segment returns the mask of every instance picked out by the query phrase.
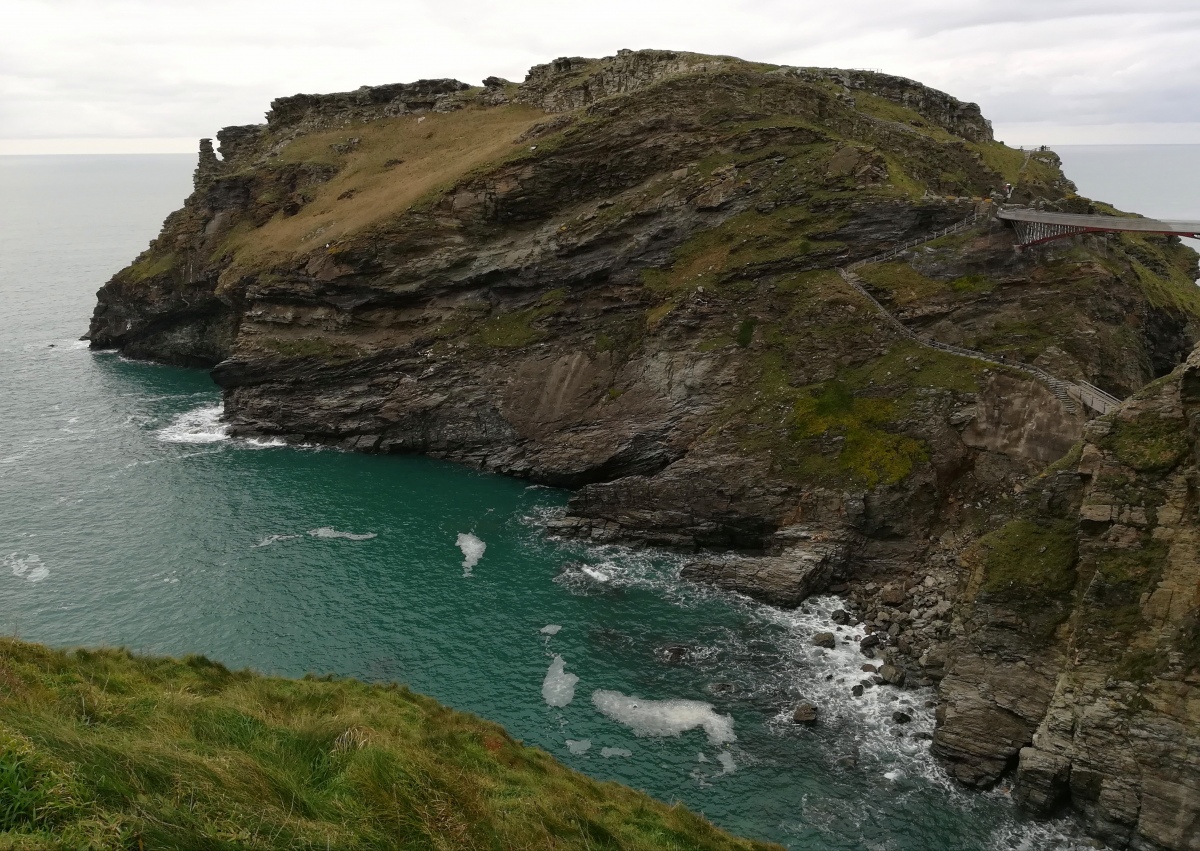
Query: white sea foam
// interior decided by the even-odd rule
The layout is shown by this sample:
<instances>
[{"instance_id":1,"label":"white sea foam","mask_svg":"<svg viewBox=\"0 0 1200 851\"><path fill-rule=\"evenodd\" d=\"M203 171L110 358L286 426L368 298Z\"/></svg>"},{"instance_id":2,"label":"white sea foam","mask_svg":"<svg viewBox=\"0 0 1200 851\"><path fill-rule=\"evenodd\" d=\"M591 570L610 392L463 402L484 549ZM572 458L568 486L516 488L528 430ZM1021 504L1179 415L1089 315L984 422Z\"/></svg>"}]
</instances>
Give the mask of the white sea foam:
<instances>
[{"instance_id":1,"label":"white sea foam","mask_svg":"<svg viewBox=\"0 0 1200 851\"><path fill-rule=\"evenodd\" d=\"M245 448L256 449L264 449L282 447L288 446L286 441L279 437L274 437L270 438L247 438L239 444Z\"/></svg>"},{"instance_id":2,"label":"white sea foam","mask_svg":"<svg viewBox=\"0 0 1200 851\"><path fill-rule=\"evenodd\" d=\"M578 755L587 752L591 747L591 741L587 739L581 740L566 739L566 744L570 753Z\"/></svg>"},{"instance_id":3,"label":"white sea foam","mask_svg":"<svg viewBox=\"0 0 1200 851\"><path fill-rule=\"evenodd\" d=\"M692 700L648 700L608 690L596 690L592 696L592 702L602 714L629 727L639 736L677 736L688 730L703 728L712 744L721 744L735 740L732 717L715 713L711 704Z\"/></svg>"},{"instance_id":4,"label":"white sea foam","mask_svg":"<svg viewBox=\"0 0 1200 851\"><path fill-rule=\"evenodd\" d=\"M565 671L565 661L561 655L555 655L546 673L542 687L542 697L549 706L560 708L565 707L573 701L575 693L575 687L580 678L576 675Z\"/></svg>"},{"instance_id":5,"label":"white sea foam","mask_svg":"<svg viewBox=\"0 0 1200 851\"><path fill-rule=\"evenodd\" d=\"M33 554L12 553L4 559L4 566L11 569L12 575L30 582L39 582L47 578L50 574L49 568L42 562L40 556Z\"/></svg>"},{"instance_id":6,"label":"white sea foam","mask_svg":"<svg viewBox=\"0 0 1200 851\"><path fill-rule=\"evenodd\" d=\"M171 443L196 444L213 443L228 440L227 425L220 423L222 410L220 405L210 405L182 413L173 418L170 424L158 430L156 434L159 440Z\"/></svg>"},{"instance_id":7,"label":"white sea foam","mask_svg":"<svg viewBox=\"0 0 1200 851\"><path fill-rule=\"evenodd\" d=\"M601 570L586 565L581 568L583 573L596 580L602 582L610 582L612 578L611 575Z\"/></svg>"},{"instance_id":8,"label":"white sea foam","mask_svg":"<svg viewBox=\"0 0 1200 851\"><path fill-rule=\"evenodd\" d=\"M730 751L722 751L717 756L717 761L722 767L721 774L733 774L736 770L736 764Z\"/></svg>"},{"instance_id":9,"label":"white sea foam","mask_svg":"<svg viewBox=\"0 0 1200 851\"><path fill-rule=\"evenodd\" d=\"M603 758L624 757L628 757L632 756L632 751L624 748L614 747L603 747L600 753Z\"/></svg>"},{"instance_id":10,"label":"white sea foam","mask_svg":"<svg viewBox=\"0 0 1200 851\"><path fill-rule=\"evenodd\" d=\"M540 633L550 636L556 635L562 628L562 626L558 624L550 624L540 629Z\"/></svg>"},{"instance_id":11,"label":"white sea foam","mask_svg":"<svg viewBox=\"0 0 1200 851\"><path fill-rule=\"evenodd\" d=\"M332 527L321 527L307 532L309 536L325 539L343 539L355 541L362 541L372 539L378 536L376 533L367 533L359 534L338 530Z\"/></svg>"},{"instance_id":12,"label":"white sea foam","mask_svg":"<svg viewBox=\"0 0 1200 851\"><path fill-rule=\"evenodd\" d=\"M256 544L252 545L252 548L258 548L265 547L280 541L290 540L302 537L297 534L283 535L273 534L265 537Z\"/></svg>"},{"instance_id":13,"label":"white sea foam","mask_svg":"<svg viewBox=\"0 0 1200 851\"><path fill-rule=\"evenodd\" d=\"M458 533L456 540L456 545L460 550L464 557L462 565L464 572L464 577L470 576L474 567L482 558L486 549L486 543L471 533Z\"/></svg>"}]
</instances>

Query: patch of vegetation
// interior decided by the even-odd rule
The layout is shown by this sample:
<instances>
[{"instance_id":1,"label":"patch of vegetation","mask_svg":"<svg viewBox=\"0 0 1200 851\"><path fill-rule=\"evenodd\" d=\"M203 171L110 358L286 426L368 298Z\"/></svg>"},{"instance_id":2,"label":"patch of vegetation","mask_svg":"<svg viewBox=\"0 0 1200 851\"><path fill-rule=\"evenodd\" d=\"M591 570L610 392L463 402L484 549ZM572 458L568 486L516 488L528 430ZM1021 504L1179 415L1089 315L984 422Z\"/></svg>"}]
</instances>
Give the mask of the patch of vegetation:
<instances>
[{"instance_id":1,"label":"patch of vegetation","mask_svg":"<svg viewBox=\"0 0 1200 851\"><path fill-rule=\"evenodd\" d=\"M330 361L341 361L354 359L363 355L363 349L355 344L342 341L333 341L323 338L292 338L288 339L267 337L258 339L257 343L267 349L286 357L301 358L315 358Z\"/></svg>"},{"instance_id":2,"label":"patch of vegetation","mask_svg":"<svg viewBox=\"0 0 1200 851\"><path fill-rule=\"evenodd\" d=\"M895 304L904 305L932 296L944 294L951 290L951 286L946 282L929 278L918 272L906 263L900 262L869 264L858 271L860 277L875 288L886 291Z\"/></svg>"},{"instance_id":3,"label":"patch of vegetation","mask_svg":"<svg viewBox=\"0 0 1200 851\"><path fill-rule=\"evenodd\" d=\"M1142 473L1163 473L1175 467L1191 451L1185 424L1178 420L1162 417L1154 412L1146 412L1130 420L1114 418L1112 430L1098 442L1101 446L1114 452L1121 462Z\"/></svg>"},{"instance_id":4,"label":"patch of vegetation","mask_svg":"<svg viewBox=\"0 0 1200 851\"><path fill-rule=\"evenodd\" d=\"M1027 362L1035 360L1047 348L1060 342L1059 335L1050 329L1049 324L1034 318L1019 319L995 322L988 332L979 334L967 342L968 347L992 353L1011 356L1017 360Z\"/></svg>"},{"instance_id":5,"label":"patch of vegetation","mask_svg":"<svg viewBox=\"0 0 1200 851\"><path fill-rule=\"evenodd\" d=\"M943 128L927 120L917 112L896 102L858 89L854 94L856 108L860 111L878 118L903 124L932 139L942 142L957 142L961 140Z\"/></svg>"},{"instance_id":6,"label":"patch of vegetation","mask_svg":"<svg viewBox=\"0 0 1200 851\"><path fill-rule=\"evenodd\" d=\"M648 329L652 330L657 327L668 314L674 310L676 306L675 302L669 300L647 311L646 318L646 325Z\"/></svg>"},{"instance_id":7,"label":"patch of vegetation","mask_svg":"<svg viewBox=\"0 0 1200 851\"><path fill-rule=\"evenodd\" d=\"M495 314L485 320L475 335L477 341L490 348L501 349L520 348L547 337L546 331L533 327L535 323L557 312L568 292L564 289L556 289L543 295L535 306L528 309Z\"/></svg>"},{"instance_id":8,"label":"patch of vegetation","mask_svg":"<svg viewBox=\"0 0 1200 851\"><path fill-rule=\"evenodd\" d=\"M1139 287L1153 306L1177 310L1193 316L1200 316L1200 287L1190 278L1186 269L1172 257L1168 257L1166 248L1153 245L1144 237L1132 237L1122 235L1130 254L1134 257L1131 264Z\"/></svg>"},{"instance_id":9,"label":"patch of vegetation","mask_svg":"<svg viewBox=\"0 0 1200 851\"><path fill-rule=\"evenodd\" d=\"M744 348L748 347L752 341L756 324L755 319L745 319L739 324L737 332L735 336L735 341L738 346Z\"/></svg>"},{"instance_id":10,"label":"patch of vegetation","mask_svg":"<svg viewBox=\"0 0 1200 851\"><path fill-rule=\"evenodd\" d=\"M908 436L887 431L881 428L894 420L894 403L885 399L856 398L845 383L835 380L825 384L811 395L797 399L793 409L793 435L798 441L835 437L841 440L841 447L837 454L838 467L854 481L864 484L869 488L897 483L908 476L917 462L927 460L928 452L922 443Z\"/></svg>"},{"instance_id":11,"label":"patch of vegetation","mask_svg":"<svg viewBox=\"0 0 1200 851\"><path fill-rule=\"evenodd\" d=\"M1082 440L1076 442L1063 457L1048 466L1039 474L1039 478L1047 478L1061 472L1075 472L1082 457L1084 444Z\"/></svg>"},{"instance_id":12,"label":"patch of vegetation","mask_svg":"<svg viewBox=\"0 0 1200 851\"><path fill-rule=\"evenodd\" d=\"M0 804L5 813L3 844L5 848L234 849L655 849L765 849L778 847L731 837L683 807L665 805L627 787L595 781L563 767L542 751L522 746L497 725L447 708L403 688L327 678L283 679L231 671L200 656L177 660L135 656L120 650L61 652L7 639L0 647L4 686L0 700Z\"/></svg>"},{"instance_id":13,"label":"patch of vegetation","mask_svg":"<svg viewBox=\"0 0 1200 851\"><path fill-rule=\"evenodd\" d=\"M51 795L45 788L45 781L31 767L29 758L10 749L2 749L0 753L0 832L12 832L37 828L39 824L45 822L53 809Z\"/></svg>"},{"instance_id":14,"label":"patch of vegetation","mask_svg":"<svg viewBox=\"0 0 1200 851\"><path fill-rule=\"evenodd\" d=\"M1121 659L1114 670L1115 676L1121 679L1137 683L1146 683L1165 671L1169 665L1166 654L1152 651L1128 651Z\"/></svg>"},{"instance_id":15,"label":"patch of vegetation","mask_svg":"<svg viewBox=\"0 0 1200 851\"><path fill-rule=\"evenodd\" d=\"M965 294L983 293L992 291L997 284L984 276L976 275L969 275L957 278L949 282L950 289L956 293Z\"/></svg>"},{"instance_id":16,"label":"patch of vegetation","mask_svg":"<svg viewBox=\"0 0 1200 851\"><path fill-rule=\"evenodd\" d=\"M902 392L923 388L936 388L965 393L978 393L980 388L979 380L988 365L976 360L926 348L907 340L892 345L883 356L876 358L861 366L844 371L842 377L853 388L863 390L873 387L892 387Z\"/></svg>"},{"instance_id":17,"label":"patch of vegetation","mask_svg":"<svg viewBox=\"0 0 1200 851\"><path fill-rule=\"evenodd\" d=\"M717 290L727 281L746 280L736 271L750 267L797 260L815 252L835 252L843 247L841 243L817 238L820 234L833 232L840 225L841 217L817 217L803 207L791 206L763 214L753 210L732 217L720 226L698 232L676 249L670 265L664 268L642 270L642 283L656 293L672 294L701 286Z\"/></svg>"},{"instance_id":18,"label":"patch of vegetation","mask_svg":"<svg viewBox=\"0 0 1200 851\"><path fill-rule=\"evenodd\" d=\"M131 283L141 283L164 274L172 270L177 262L176 255L172 252L157 254L148 252L139 258L125 270L125 276Z\"/></svg>"},{"instance_id":19,"label":"patch of vegetation","mask_svg":"<svg viewBox=\"0 0 1200 851\"><path fill-rule=\"evenodd\" d=\"M982 537L978 543L984 554L985 573L982 590L1001 598L1036 603L1039 597L1061 596L1072 589L1075 581L1076 537L1074 525L1068 521L1053 521L1041 522L1019 518Z\"/></svg>"}]
</instances>

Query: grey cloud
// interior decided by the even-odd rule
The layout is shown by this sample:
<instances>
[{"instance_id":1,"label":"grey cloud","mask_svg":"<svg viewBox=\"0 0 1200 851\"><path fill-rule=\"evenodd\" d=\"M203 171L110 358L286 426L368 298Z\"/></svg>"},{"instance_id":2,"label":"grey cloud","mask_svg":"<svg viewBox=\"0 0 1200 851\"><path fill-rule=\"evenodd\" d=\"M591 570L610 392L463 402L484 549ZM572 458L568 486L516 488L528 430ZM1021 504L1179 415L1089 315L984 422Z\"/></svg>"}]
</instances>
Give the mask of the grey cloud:
<instances>
[{"instance_id":1,"label":"grey cloud","mask_svg":"<svg viewBox=\"0 0 1200 851\"><path fill-rule=\"evenodd\" d=\"M839 4L768 0L611 0L601 6L534 0L503 5L479 0L344 1L334 6L312 0L211 0L205 4L165 0L9 0L8 25L0 34L0 136L10 138L58 136L209 136L222 125L260 120L272 97L303 91L330 91L421 77L452 76L474 82L492 73L519 80L530 65L564 55L605 55L623 47L659 47L722 53L778 63L871 67L921 80L979 105L997 123L1056 122L1061 125L1200 122L1200 96L1192 82L1200 77L1200 11L1193 0L1147 0L1136 5L1114 0L965 0L955 3L930 0L855 0Z\"/></svg>"}]
</instances>

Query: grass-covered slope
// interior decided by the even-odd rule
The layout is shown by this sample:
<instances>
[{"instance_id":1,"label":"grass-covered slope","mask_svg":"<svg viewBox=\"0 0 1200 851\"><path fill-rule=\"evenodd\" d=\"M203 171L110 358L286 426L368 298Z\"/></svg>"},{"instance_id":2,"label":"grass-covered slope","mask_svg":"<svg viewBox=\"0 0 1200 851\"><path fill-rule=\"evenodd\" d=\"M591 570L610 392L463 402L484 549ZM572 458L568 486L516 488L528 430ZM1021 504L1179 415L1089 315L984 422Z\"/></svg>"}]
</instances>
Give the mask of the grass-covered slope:
<instances>
[{"instance_id":1,"label":"grass-covered slope","mask_svg":"<svg viewBox=\"0 0 1200 851\"><path fill-rule=\"evenodd\" d=\"M620 785L594 781L562 766L544 752L517 743L499 726L448 708L404 688L328 679L289 680L231 671L200 656L177 660L135 656L120 650L62 652L7 639L0 646L0 848L240 849L245 848L386 849L749 849L769 846L728 836L680 805L668 806Z\"/></svg>"}]
</instances>

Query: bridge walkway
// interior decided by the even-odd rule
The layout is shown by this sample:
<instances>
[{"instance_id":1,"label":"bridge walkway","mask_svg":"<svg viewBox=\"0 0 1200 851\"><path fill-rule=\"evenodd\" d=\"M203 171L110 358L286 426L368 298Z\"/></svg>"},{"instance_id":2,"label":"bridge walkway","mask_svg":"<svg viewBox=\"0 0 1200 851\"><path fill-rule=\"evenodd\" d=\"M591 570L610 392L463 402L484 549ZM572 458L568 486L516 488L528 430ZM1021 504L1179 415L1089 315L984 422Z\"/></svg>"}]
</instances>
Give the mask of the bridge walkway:
<instances>
[{"instance_id":1,"label":"bridge walkway","mask_svg":"<svg viewBox=\"0 0 1200 851\"><path fill-rule=\"evenodd\" d=\"M1012 222L1017 234L1019 245L1023 247L1034 245L1083 233L1121 232L1166 235L1185 237L1200 237L1200 222L1061 213L1045 211L1022 207L1001 207L995 215L1002 220Z\"/></svg>"}]
</instances>

